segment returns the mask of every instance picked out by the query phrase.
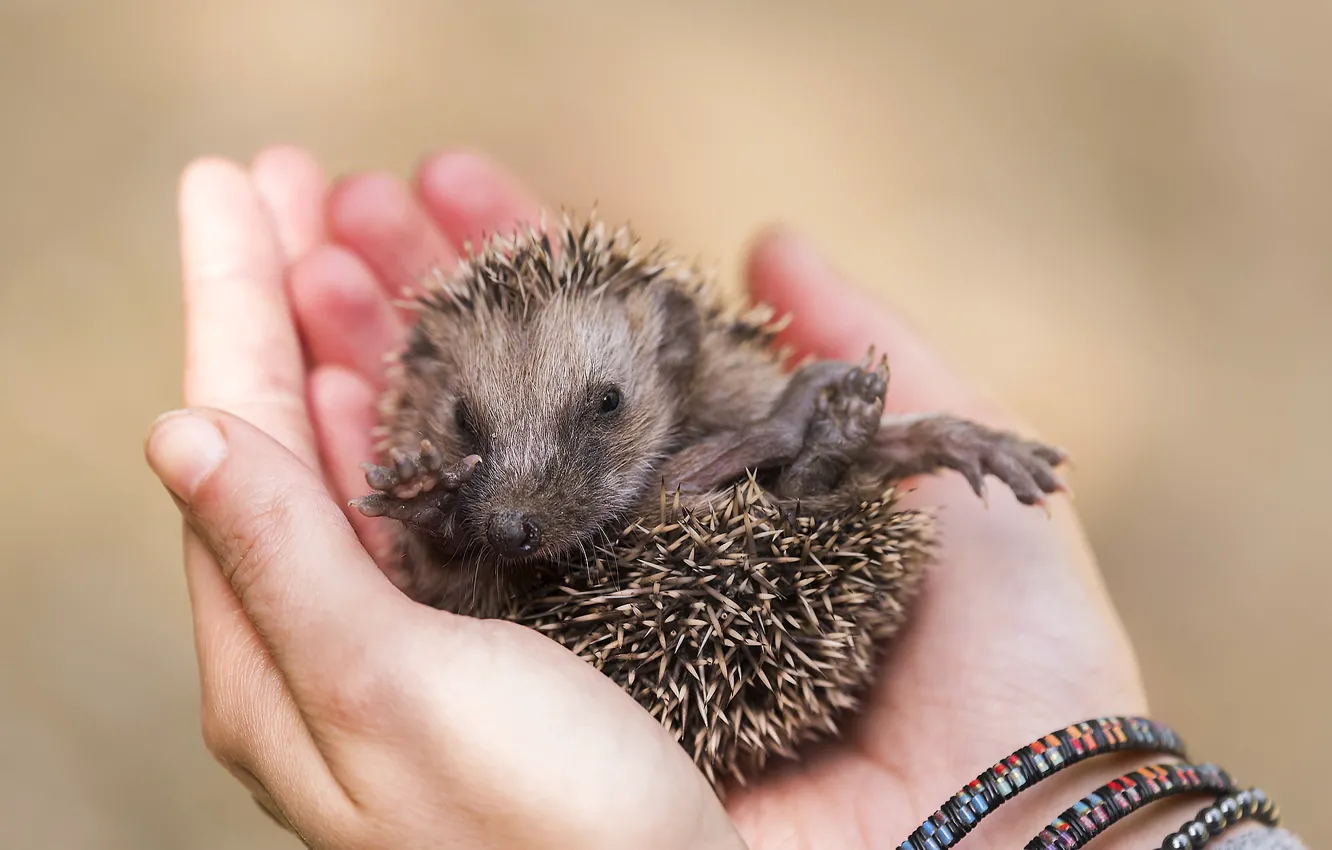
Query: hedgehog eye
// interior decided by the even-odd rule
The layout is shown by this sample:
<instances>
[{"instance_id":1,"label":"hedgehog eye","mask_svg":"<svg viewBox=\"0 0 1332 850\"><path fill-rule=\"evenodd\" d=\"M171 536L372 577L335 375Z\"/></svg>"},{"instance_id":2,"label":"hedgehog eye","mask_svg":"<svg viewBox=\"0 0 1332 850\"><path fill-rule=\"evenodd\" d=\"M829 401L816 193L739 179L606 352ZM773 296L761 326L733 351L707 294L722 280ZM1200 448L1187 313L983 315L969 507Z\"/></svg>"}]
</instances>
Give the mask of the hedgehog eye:
<instances>
[{"instance_id":1,"label":"hedgehog eye","mask_svg":"<svg viewBox=\"0 0 1332 850\"><path fill-rule=\"evenodd\" d=\"M622 402L622 395L620 390L614 386L605 391L601 399L599 409L600 414L604 415L608 415L618 410Z\"/></svg>"}]
</instances>

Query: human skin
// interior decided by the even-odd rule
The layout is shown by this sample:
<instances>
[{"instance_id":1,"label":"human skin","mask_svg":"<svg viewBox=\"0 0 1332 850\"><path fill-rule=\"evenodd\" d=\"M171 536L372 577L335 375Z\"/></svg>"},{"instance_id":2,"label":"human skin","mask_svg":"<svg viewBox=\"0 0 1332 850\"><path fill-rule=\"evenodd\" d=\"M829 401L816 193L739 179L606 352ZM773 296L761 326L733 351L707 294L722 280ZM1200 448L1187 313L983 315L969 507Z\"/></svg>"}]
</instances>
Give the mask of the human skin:
<instances>
[{"instance_id":1,"label":"human skin","mask_svg":"<svg viewBox=\"0 0 1332 850\"><path fill-rule=\"evenodd\" d=\"M357 464L372 457L370 435L385 353L401 344L411 314L389 303L432 265L450 268L467 240L537 218L539 205L516 180L476 153L450 152L425 159L411 187L385 174L356 175L330 188L312 155L294 147L262 151L248 167L210 157L191 164L181 181L180 212L187 335L185 411L159 419L148 437L147 456L185 519L185 559L200 670L205 741L269 812L317 848L425 847L893 848L941 801L995 760L1048 731L1088 717L1148 712L1134 656L1069 502L1053 497L1046 513L1020 505L1005 488L991 487L983 503L955 473L921 478L910 501L940 510L942 549L906 631L896 640L865 709L839 740L811 748L802 761L774 769L720 804L680 747L624 693L555 643L512 624L461 617L412 603L394 587L386 526L345 506L366 485ZM853 289L797 234L771 227L751 246L745 278L752 294L795 316L785 341L818 356L856 360L872 343L893 365L888 412L943 411L1030 433L1014 416L963 380L899 316ZM1153 757L1130 754L1098 758L1053 777L995 812L967 841L976 848L1020 846L1061 809L1106 779ZM1098 839L1107 847L1152 846L1202 805L1197 798L1152 806Z\"/></svg>"}]
</instances>

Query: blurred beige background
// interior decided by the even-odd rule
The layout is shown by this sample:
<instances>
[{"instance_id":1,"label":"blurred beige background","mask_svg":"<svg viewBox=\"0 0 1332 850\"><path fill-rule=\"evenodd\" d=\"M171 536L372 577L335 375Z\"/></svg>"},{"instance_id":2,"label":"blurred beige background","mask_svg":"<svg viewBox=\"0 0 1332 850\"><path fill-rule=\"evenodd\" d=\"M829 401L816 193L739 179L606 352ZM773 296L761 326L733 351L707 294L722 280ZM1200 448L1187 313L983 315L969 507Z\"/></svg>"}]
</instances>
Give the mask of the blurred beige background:
<instances>
[{"instance_id":1,"label":"blurred beige background","mask_svg":"<svg viewBox=\"0 0 1332 850\"><path fill-rule=\"evenodd\" d=\"M0 0L0 467L6 484L0 518L0 842L4 848L292 848L205 753L198 734L195 672L174 511L141 460L140 438L156 413L178 404L179 316L174 196L179 169L203 152L246 158L268 141L309 144L338 172L383 167L405 175L424 152L456 143L482 147L511 164L555 203L600 207L734 274L745 242L762 223L782 218L806 229L850 274L915 317L956 360L1076 454L1078 496L1110 586L1140 649L1158 715L1180 727L1197 752L1270 789L1314 846L1332 841L1315 767L1332 759L1329 695L1332 344L1326 330L1332 302L1332 5L1120 2L965 4L700 3L533 3Z\"/></svg>"}]
</instances>

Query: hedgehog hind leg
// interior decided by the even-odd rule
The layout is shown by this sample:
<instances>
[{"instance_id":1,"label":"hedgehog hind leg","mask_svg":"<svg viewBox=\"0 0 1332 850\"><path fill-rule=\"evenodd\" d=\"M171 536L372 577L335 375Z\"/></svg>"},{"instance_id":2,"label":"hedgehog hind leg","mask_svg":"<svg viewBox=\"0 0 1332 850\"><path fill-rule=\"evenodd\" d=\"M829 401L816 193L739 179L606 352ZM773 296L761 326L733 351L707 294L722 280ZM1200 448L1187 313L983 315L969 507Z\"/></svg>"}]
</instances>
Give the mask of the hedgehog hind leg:
<instances>
[{"instance_id":1,"label":"hedgehog hind leg","mask_svg":"<svg viewBox=\"0 0 1332 850\"><path fill-rule=\"evenodd\" d=\"M858 370L850 364L833 360L816 360L797 369L790 377L770 412L761 418L738 427L715 432L677 452L663 472L669 487L690 491L702 491L725 486L753 473L764 475L785 468L804 455L803 464L809 468L802 473L800 483L804 485L803 477L828 477L811 475L813 467L819 466L813 451L825 451L832 447L823 445L812 451L808 445L811 428L820 417L827 419L827 411L819 412L826 396L868 370L868 361ZM846 447L846 440L834 440L838 447Z\"/></svg>"},{"instance_id":2,"label":"hedgehog hind leg","mask_svg":"<svg viewBox=\"0 0 1332 850\"><path fill-rule=\"evenodd\" d=\"M775 485L775 493L783 499L811 500L832 495L850 485L848 474L889 482L950 468L964 476L978 496L984 496L984 479L988 474L1007 486L1022 505L1042 505L1047 495L1068 490L1055 470L1067 460L1065 453L1056 447L956 416L934 413L883 417L889 373L886 357L875 362L872 347L861 364L839 374L825 368L827 361L811 365L824 380L805 380L806 407L810 390L816 390L803 445L792 461L781 469Z\"/></svg>"}]
</instances>

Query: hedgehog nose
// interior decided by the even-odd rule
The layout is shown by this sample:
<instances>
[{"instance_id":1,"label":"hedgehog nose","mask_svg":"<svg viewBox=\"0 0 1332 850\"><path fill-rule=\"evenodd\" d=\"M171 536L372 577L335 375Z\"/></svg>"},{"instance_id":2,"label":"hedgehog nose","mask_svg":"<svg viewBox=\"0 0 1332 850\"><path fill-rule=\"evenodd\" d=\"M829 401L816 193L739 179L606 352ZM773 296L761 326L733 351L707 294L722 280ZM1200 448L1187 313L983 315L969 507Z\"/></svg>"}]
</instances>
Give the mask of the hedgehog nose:
<instances>
[{"instance_id":1,"label":"hedgehog nose","mask_svg":"<svg viewBox=\"0 0 1332 850\"><path fill-rule=\"evenodd\" d=\"M488 537L492 546L503 555L518 556L529 554L539 545L541 534L541 527L536 517L518 510L504 510L493 514L488 524Z\"/></svg>"}]
</instances>

